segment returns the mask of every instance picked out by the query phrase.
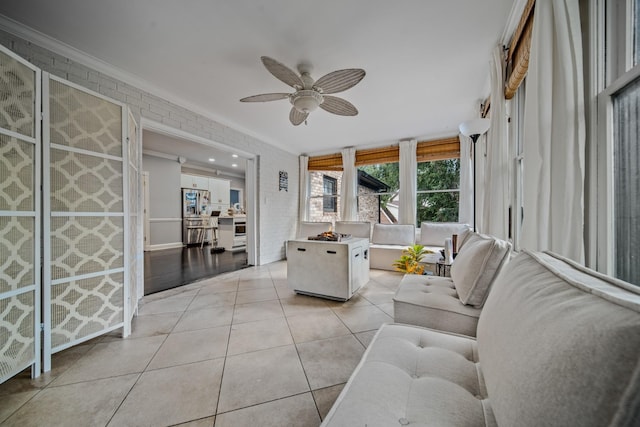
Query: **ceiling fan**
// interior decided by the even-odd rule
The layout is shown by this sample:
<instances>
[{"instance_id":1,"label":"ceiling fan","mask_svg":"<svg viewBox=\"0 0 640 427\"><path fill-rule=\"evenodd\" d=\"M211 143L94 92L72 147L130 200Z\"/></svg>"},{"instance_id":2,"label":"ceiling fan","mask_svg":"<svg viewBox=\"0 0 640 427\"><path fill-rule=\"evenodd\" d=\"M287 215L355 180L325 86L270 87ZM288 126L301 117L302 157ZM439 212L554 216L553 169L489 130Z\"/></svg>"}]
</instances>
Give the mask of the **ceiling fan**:
<instances>
[{"instance_id":1,"label":"ceiling fan","mask_svg":"<svg viewBox=\"0 0 640 427\"><path fill-rule=\"evenodd\" d=\"M306 121L308 114L319 107L330 113L346 116L354 116L358 114L358 110L349 102L341 98L328 95L344 91L354 86L364 78L366 72L361 69L345 69L332 72L315 81L310 75L311 67L309 63L302 63L297 66L300 75L281 63L269 57L262 56L261 60L269 72L279 80L296 89L295 93L270 93L251 96L240 99L241 102L262 102L288 99L293 106L288 117L293 125L297 126Z\"/></svg>"}]
</instances>

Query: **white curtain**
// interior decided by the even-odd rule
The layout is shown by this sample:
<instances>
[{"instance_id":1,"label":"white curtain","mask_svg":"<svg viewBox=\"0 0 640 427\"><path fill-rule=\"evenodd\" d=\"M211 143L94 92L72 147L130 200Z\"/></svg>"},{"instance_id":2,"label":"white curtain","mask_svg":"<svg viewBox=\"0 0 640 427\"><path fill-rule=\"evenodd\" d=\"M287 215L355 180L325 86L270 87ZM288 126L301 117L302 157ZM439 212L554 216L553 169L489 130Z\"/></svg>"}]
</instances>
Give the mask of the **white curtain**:
<instances>
[{"instance_id":1,"label":"white curtain","mask_svg":"<svg viewBox=\"0 0 640 427\"><path fill-rule=\"evenodd\" d=\"M536 250L551 250L580 262L584 261L583 228L583 213L585 132L582 53L579 9L577 0L537 0L535 8L529 67L526 83L526 94L524 115L523 168L524 188L523 192L524 214L521 247Z\"/></svg>"},{"instance_id":2,"label":"white curtain","mask_svg":"<svg viewBox=\"0 0 640 427\"><path fill-rule=\"evenodd\" d=\"M482 206L482 220L480 228L482 232L503 239L508 239L510 191L509 179L510 175L509 149L506 110L504 95L504 69L503 50L502 46L498 46L494 49L491 70L491 93L490 126L486 139L486 149L487 153L484 186L484 194Z\"/></svg>"},{"instance_id":3,"label":"white curtain","mask_svg":"<svg viewBox=\"0 0 640 427\"><path fill-rule=\"evenodd\" d=\"M479 137L475 145L476 153L477 157L474 162L472 150L472 161L475 168L476 181L475 186L476 196L475 200L476 228L478 232L484 233L483 227L484 209L484 196L486 187L485 183L486 171L487 147L487 134L485 133ZM472 165L471 172L472 185L471 187L473 191L473 178L474 168ZM470 224L473 224L473 208L471 209L472 215ZM473 143L471 143L472 147L471 148L473 151Z\"/></svg>"},{"instance_id":4,"label":"white curtain","mask_svg":"<svg viewBox=\"0 0 640 427\"><path fill-rule=\"evenodd\" d=\"M309 200L309 184L310 186L308 167L308 156L301 155L299 158L299 222L308 221L309 205L308 198Z\"/></svg>"},{"instance_id":5,"label":"white curtain","mask_svg":"<svg viewBox=\"0 0 640 427\"><path fill-rule=\"evenodd\" d=\"M473 174L472 151L472 143L470 138L463 135L464 134L459 134L460 146L460 185L458 222L463 223L472 224L473 218Z\"/></svg>"},{"instance_id":6,"label":"white curtain","mask_svg":"<svg viewBox=\"0 0 640 427\"><path fill-rule=\"evenodd\" d=\"M357 221L358 217L357 202L357 170L355 166L355 157L356 149L352 147L350 148L342 149L343 172L340 195L341 207L341 220L346 221Z\"/></svg>"},{"instance_id":7,"label":"white curtain","mask_svg":"<svg viewBox=\"0 0 640 427\"><path fill-rule=\"evenodd\" d=\"M417 140L413 139L411 140L400 141L399 146L399 203L398 224L405 224L416 225L417 184L417 159L416 154Z\"/></svg>"}]
</instances>

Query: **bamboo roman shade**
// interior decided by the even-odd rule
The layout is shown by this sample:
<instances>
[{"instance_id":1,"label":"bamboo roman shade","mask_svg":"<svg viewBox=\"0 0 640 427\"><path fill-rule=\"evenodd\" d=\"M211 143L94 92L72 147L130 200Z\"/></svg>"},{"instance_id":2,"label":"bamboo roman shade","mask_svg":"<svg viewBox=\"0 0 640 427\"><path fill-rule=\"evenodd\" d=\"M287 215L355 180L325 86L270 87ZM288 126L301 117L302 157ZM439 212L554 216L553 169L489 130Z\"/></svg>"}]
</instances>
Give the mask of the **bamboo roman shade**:
<instances>
[{"instance_id":1,"label":"bamboo roman shade","mask_svg":"<svg viewBox=\"0 0 640 427\"><path fill-rule=\"evenodd\" d=\"M517 28L512 38L507 59L507 75L504 94L506 99L512 99L520 85L524 79L528 70L531 40L533 25L533 11L535 4L535 0L528 0Z\"/></svg>"},{"instance_id":2,"label":"bamboo roman shade","mask_svg":"<svg viewBox=\"0 0 640 427\"><path fill-rule=\"evenodd\" d=\"M442 160L460 157L460 144L457 136L435 140L418 142L416 152L418 162ZM399 162L399 147L395 145L377 148L357 150L355 163L355 167L373 164ZM308 171L342 171L342 157L340 153L335 153L326 155L310 157L308 163Z\"/></svg>"}]
</instances>

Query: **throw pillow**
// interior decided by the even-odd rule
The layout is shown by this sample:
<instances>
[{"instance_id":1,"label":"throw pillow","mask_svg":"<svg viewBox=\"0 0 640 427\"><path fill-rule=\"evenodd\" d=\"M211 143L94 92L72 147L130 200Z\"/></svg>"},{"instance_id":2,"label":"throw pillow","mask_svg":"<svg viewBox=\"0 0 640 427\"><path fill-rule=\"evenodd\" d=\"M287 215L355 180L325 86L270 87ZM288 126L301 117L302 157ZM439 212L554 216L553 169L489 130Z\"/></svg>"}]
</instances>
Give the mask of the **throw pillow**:
<instances>
[{"instance_id":1,"label":"throw pillow","mask_svg":"<svg viewBox=\"0 0 640 427\"><path fill-rule=\"evenodd\" d=\"M500 269L508 260L510 256L511 243L488 236L475 233L466 239L464 246L460 251L451 267L451 277L453 281L461 302L466 305L470 305L479 308L483 306L491 286Z\"/></svg>"}]
</instances>

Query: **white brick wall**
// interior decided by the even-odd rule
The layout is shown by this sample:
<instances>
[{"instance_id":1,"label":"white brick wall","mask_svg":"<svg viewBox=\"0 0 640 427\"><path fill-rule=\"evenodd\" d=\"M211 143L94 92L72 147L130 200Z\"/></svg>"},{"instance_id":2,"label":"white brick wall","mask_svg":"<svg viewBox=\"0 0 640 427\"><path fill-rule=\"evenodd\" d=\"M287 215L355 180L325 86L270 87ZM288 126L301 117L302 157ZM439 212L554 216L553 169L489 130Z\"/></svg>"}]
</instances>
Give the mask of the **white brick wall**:
<instances>
[{"instance_id":1,"label":"white brick wall","mask_svg":"<svg viewBox=\"0 0 640 427\"><path fill-rule=\"evenodd\" d=\"M248 135L244 134L201 115L90 68L6 32L0 30L0 43L45 71L111 98L128 104L138 122L143 117L215 142L256 155L258 168L257 209L258 214L257 227L258 263L263 264L284 259L284 241L294 237L298 215L298 157ZM278 191L279 170L287 171L289 179L289 191Z\"/></svg>"}]
</instances>

